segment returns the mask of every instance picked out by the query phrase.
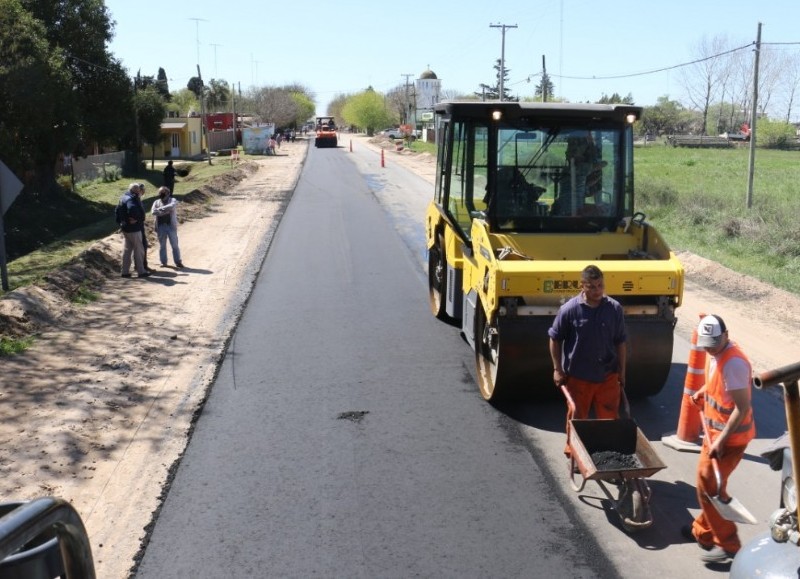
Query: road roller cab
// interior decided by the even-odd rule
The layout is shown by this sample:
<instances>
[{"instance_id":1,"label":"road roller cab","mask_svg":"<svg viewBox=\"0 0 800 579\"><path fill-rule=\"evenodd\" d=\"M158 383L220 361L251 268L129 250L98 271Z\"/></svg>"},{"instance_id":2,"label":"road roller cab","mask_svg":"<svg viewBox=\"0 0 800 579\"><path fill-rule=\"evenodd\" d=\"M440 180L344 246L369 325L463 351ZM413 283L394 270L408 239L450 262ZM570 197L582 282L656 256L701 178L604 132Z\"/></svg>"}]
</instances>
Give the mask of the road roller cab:
<instances>
[{"instance_id":1,"label":"road roller cab","mask_svg":"<svg viewBox=\"0 0 800 579\"><path fill-rule=\"evenodd\" d=\"M629 352L627 391L631 397L654 395L664 386L671 362L676 309L681 303L684 279L682 266L657 231L634 208L633 163L633 124L640 116L641 108L627 105L580 105L556 103L446 102L435 105L438 150L436 191L426 213L430 305L433 314L442 319L459 320L464 336L475 351L477 376L481 394L489 401L505 395L535 395L554 390L547 332L560 305L578 293L582 268L593 263L604 272L606 293L619 301L625 309Z\"/></svg>"}]
</instances>

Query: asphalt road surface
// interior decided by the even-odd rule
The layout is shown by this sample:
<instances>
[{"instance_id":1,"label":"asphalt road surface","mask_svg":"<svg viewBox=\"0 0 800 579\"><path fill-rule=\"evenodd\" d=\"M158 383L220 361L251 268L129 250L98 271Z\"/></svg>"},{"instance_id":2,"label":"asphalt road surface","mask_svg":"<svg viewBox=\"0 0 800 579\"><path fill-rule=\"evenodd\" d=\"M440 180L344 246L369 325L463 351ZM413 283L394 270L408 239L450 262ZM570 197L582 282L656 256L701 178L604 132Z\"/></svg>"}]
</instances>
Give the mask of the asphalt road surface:
<instances>
[{"instance_id":1,"label":"asphalt road surface","mask_svg":"<svg viewBox=\"0 0 800 579\"><path fill-rule=\"evenodd\" d=\"M302 175L169 492L136 577L195 577L724 577L728 567L708 568L699 563L697 547L684 541L677 530L697 512L693 486L696 455L669 450L658 442L662 433L675 429L689 344L677 339L670 381L659 396L633 404L633 415L669 467L650 478L654 526L631 536L622 530L608 499L591 481L580 494L570 489L563 454L563 402L495 407L481 400L474 381L473 356L456 328L435 320L428 311L422 217L431 189L423 180L389 161L385 168L372 148L311 149ZM764 522L777 504L779 479L756 454L784 429L782 403L763 393L756 399L759 435L729 489ZM741 528L745 540L767 527Z\"/></svg>"}]
</instances>

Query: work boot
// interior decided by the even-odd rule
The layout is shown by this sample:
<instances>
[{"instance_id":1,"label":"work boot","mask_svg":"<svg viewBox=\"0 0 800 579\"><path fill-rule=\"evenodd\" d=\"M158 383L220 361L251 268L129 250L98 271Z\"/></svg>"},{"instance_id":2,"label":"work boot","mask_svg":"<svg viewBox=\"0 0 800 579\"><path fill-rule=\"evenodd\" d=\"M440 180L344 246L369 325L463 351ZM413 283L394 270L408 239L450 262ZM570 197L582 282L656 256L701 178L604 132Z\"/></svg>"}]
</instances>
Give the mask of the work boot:
<instances>
[{"instance_id":1,"label":"work boot","mask_svg":"<svg viewBox=\"0 0 800 579\"><path fill-rule=\"evenodd\" d=\"M703 562L710 563L725 563L734 558L735 554L724 550L721 546L715 545L707 551L701 554L700 558Z\"/></svg>"}]
</instances>

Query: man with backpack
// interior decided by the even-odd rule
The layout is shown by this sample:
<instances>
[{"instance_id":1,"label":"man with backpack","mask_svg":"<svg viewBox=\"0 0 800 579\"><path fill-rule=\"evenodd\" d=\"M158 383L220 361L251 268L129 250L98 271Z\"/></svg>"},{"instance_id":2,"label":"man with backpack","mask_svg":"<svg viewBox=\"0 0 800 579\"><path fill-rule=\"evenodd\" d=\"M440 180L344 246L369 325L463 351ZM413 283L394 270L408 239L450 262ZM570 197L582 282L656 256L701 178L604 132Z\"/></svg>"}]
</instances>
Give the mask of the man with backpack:
<instances>
[{"instance_id":1,"label":"man with backpack","mask_svg":"<svg viewBox=\"0 0 800 579\"><path fill-rule=\"evenodd\" d=\"M145 212L141 199L142 189L139 183L132 183L127 191L121 198L116 209L115 215L122 232L124 244L123 249L121 277L126 278L131 277L130 269L132 257L139 278L151 276L144 266L144 258L145 252L143 243Z\"/></svg>"}]
</instances>

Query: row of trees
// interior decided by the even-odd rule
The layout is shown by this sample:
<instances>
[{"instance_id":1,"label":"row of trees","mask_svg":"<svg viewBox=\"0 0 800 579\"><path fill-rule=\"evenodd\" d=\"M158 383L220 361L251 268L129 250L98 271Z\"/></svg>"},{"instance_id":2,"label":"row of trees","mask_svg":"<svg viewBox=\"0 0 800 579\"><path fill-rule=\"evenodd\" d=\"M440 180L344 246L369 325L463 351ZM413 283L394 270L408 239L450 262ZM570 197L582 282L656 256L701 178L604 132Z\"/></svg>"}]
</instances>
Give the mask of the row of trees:
<instances>
[{"instance_id":1,"label":"row of trees","mask_svg":"<svg viewBox=\"0 0 800 579\"><path fill-rule=\"evenodd\" d=\"M161 122L172 111L179 116L201 111L201 98L207 111L233 111L235 100L236 110L283 127L297 127L314 115L314 93L298 84L279 87L252 88L245 94L237 94L225 80L213 79L206 84L198 76L191 79L185 88L170 92L166 71L161 67L156 76L143 76L140 71L132 78L122 65L106 48L113 37L114 24L103 0L0 0L0 159L25 180L26 192L45 194L56 192L55 169L61 154L84 156L96 150L137 150L140 142L157 143L162 139Z\"/></svg>"},{"instance_id":2,"label":"row of trees","mask_svg":"<svg viewBox=\"0 0 800 579\"><path fill-rule=\"evenodd\" d=\"M38 191L49 191L54 183L54 166L59 154L66 151L81 152L89 142L125 142L133 133L133 96L131 80L122 66L105 48L112 37L113 26L103 0L0 0L0 132L0 159L29 182L34 181ZM119 115L119 110L132 111L125 117Z\"/></svg>"}]
</instances>

